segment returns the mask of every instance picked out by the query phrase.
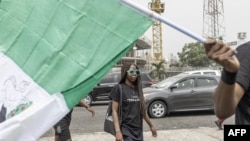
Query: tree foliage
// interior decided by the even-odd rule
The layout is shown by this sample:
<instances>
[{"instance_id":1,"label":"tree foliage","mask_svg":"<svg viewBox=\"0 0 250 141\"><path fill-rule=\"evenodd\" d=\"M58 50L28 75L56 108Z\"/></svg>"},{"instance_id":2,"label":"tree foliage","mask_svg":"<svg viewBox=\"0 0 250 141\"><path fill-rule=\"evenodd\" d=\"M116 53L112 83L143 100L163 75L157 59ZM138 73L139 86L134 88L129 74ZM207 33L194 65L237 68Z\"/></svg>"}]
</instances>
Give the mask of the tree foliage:
<instances>
[{"instance_id":1,"label":"tree foliage","mask_svg":"<svg viewBox=\"0 0 250 141\"><path fill-rule=\"evenodd\" d=\"M152 63L151 69L153 70L148 74L153 78L155 78L160 80L165 78L167 74L165 70L164 63L165 65L165 61L163 61L165 60L161 61L158 63Z\"/></svg>"},{"instance_id":2,"label":"tree foliage","mask_svg":"<svg viewBox=\"0 0 250 141\"><path fill-rule=\"evenodd\" d=\"M207 67L211 66L211 62L206 55L205 50L203 44L202 44L198 42L194 43L190 43L186 44L185 45L182 50L182 52L178 52L177 54L179 58L182 65L182 66L199 67Z\"/></svg>"}]
</instances>

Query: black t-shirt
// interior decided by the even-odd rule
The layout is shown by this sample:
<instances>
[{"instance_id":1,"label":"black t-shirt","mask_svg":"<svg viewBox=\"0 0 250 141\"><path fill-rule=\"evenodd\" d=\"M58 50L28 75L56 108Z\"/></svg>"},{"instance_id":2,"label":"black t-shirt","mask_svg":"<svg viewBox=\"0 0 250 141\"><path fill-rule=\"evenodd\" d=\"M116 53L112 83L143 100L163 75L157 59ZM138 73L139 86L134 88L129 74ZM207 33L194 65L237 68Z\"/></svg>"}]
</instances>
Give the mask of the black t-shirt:
<instances>
[{"instance_id":1,"label":"black t-shirt","mask_svg":"<svg viewBox=\"0 0 250 141\"><path fill-rule=\"evenodd\" d=\"M6 119L6 110L7 112L6 106L5 108L3 104L0 110L0 123L5 121Z\"/></svg>"},{"instance_id":2,"label":"black t-shirt","mask_svg":"<svg viewBox=\"0 0 250 141\"><path fill-rule=\"evenodd\" d=\"M238 52L237 57L240 63L240 67L238 71L236 80L238 84L239 84L243 87L245 91L244 95L240 101L236 109L235 116L235 124L242 125L242 124L249 125L250 125L250 41L239 46L237 49Z\"/></svg>"},{"instance_id":3,"label":"black t-shirt","mask_svg":"<svg viewBox=\"0 0 250 141\"><path fill-rule=\"evenodd\" d=\"M120 84L122 88L122 117L121 128L122 134L130 137L136 140L143 140L143 132L142 117L140 113L140 101L137 88L133 88L125 84ZM120 98L119 85L115 86L111 92L111 99L118 102L119 104Z\"/></svg>"}]
</instances>

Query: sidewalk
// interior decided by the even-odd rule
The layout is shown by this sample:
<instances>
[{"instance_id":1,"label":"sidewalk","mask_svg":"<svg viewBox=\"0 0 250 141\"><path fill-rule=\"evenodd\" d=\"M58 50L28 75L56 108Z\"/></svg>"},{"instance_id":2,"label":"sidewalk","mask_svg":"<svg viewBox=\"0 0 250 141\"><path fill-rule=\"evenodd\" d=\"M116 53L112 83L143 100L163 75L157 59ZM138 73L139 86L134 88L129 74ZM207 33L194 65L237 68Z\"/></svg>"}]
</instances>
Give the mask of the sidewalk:
<instances>
[{"instance_id":1,"label":"sidewalk","mask_svg":"<svg viewBox=\"0 0 250 141\"><path fill-rule=\"evenodd\" d=\"M166 130L158 130L158 136L159 137L155 138L151 136L151 132L144 132L144 140L147 141L223 141L223 130L218 130L218 128L213 128L203 127L199 127L201 128L191 129L186 129ZM96 133L80 134L72 134L72 140L75 141L111 141L115 140L113 136L107 133L103 132L94 132ZM53 141L54 139L54 137L44 137L38 140L39 141Z\"/></svg>"}]
</instances>

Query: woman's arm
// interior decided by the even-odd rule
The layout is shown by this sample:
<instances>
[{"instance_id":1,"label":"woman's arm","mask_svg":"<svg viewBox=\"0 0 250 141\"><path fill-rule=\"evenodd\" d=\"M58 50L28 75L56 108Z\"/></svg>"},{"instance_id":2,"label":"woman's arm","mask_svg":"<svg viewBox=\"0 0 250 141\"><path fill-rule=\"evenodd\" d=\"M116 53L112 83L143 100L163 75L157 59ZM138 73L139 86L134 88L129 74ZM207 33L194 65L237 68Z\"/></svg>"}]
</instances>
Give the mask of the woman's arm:
<instances>
[{"instance_id":1,"label":"woman's arm","mask_svg":"<svg viewBox=\"0 0 250 141\"><path fill-rule=\"evenodd\" d=\"M151 132L152 132L152 136L157 137L157 132L152 123L147 113L147 111L144 118L144 119L150 128Z\"/></svg>"},{"instance_id":2,"label":"woman's arm","mask_svg":"<svg viewBox=\"0 0 250 141\"><path fill-rule=\"evenodd\" d=\"M112 103L112 114L114 126L116 134L116 139L117 141L121 141L123 140L122 136L122 132L121 132L119 120L118 113L119 103L113 100Z\"/></svg>"}]
</instances>

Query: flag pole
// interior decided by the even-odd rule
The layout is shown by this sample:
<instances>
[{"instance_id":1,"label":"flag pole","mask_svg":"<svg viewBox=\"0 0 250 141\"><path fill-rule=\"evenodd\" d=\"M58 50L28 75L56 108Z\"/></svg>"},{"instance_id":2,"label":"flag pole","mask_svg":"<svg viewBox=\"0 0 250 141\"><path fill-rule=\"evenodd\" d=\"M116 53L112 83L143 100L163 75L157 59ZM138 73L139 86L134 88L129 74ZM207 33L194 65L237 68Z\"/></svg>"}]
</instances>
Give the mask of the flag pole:
<instances>
[{"instance_id":1,"label":"flag pole","mask_svg":"<svg viewBox=\"0 0 250 141\"><path fill-rule=\"evenodd\" d=\"M166 24L171 27L179 31L196 40L202 43L205 43L206 39L199 35L179 25L178 25L172 21L166 18L164 18L159 14L144 7L131 0L119 0L121 3L133 9L134 10L139 12L146 16L151 18L152 19L156 21L159 21Z\"/></svg>"}]
</instances>

